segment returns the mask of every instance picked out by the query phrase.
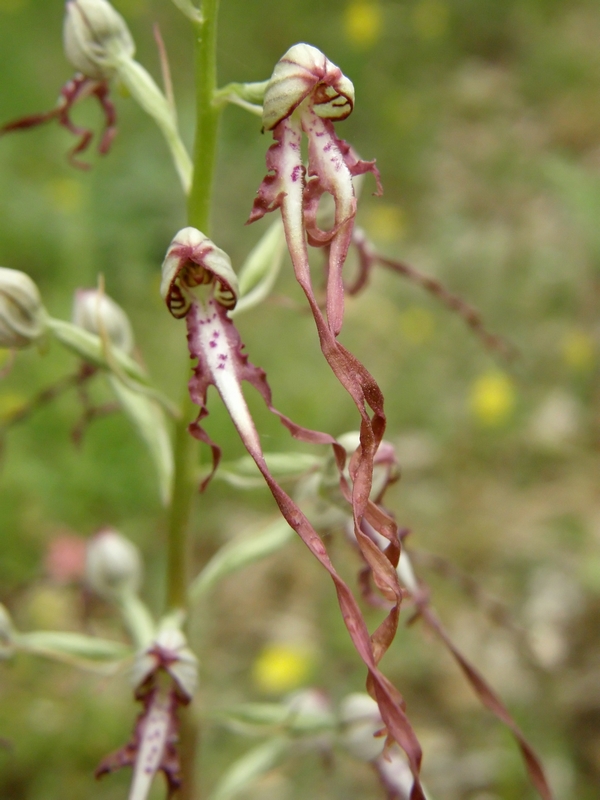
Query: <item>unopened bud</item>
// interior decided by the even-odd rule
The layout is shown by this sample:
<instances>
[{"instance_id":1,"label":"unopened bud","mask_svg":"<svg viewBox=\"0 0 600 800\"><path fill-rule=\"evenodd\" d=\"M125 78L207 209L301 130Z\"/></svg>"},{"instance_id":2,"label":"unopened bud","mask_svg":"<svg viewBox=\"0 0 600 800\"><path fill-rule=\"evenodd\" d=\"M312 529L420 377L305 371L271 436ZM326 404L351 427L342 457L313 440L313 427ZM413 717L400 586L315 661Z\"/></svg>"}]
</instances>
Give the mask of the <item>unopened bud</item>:
<instances>
[{"instance_id":1,"label":"unopened bud","mask_svg":"<svg viewBox=\"0 0 600 800\"><path fill-rule=\"evenodd\" d=\"M125 312L118 304L105 294L95 289L86 290L77 290L75 294L72 317L74 324L100 337L107 336L111 344L129 354L133 351L134 339L131 323Z\"/></svg>"},{"instance_id":2,"label":"unopened bud","mask_svg":"<svg viewBox=\"0 0 600 800\"><path fill-rule=\"evenodd\" d=\"M346 118L352 111L354 103L354 88L352 82L318 49L305 43L300 43L291 47L278 62L266 89L263 108L263 125L266 130L272 130L282 120L290 116L295 109L308 98L315 113L325 119L338 120Z\"/></svg>"},{"instance_id":3,"label":"unopened bud","mask_svg":"<svg viewBox=\"0 0 600 800\"><path fill-rule=\"evenodd\" d=\"M20 271L7 268L0 267L0 346L6 348L23 348L32 344L43 335L46 329L47 314L43 306L38 288L28 275Z\"/></svg>"},{"instance_id":4,"label":"unopened bud","mask_svg":"<svg viewBox=\"0 0 600 800\"><path fill-rule=\"evenodd\" d=\"M113 529L108 528L102 530L92 538L87 547L86 560L86 580L91 589L103 598L110 599L129 593L136 593L140 586L142 567L138 550L130 541Z\"/></svg>"},{"instance_id":5,"label":"unopened bud","mask_svg":"<svg viewBox=\"0 0 600 800\"><path fill-rule=\"evenodd\" d=\"M373 761L382 753L385 743L385 736L378 737L374 736L383 728L383 724L377 703L369 695L362 693L354 693L345 697L340 706L340 718L343 726L342 741L347 750L356 758L366 761Z\"/></svg>"},{"instance_id":6,"label":"unopened bud","mask_svg":"<svg viewBox=\"0 0 600 800\"><path fill-rule=\"evenodd\" d=\"M95 79L106 79L112 77L119 62L124 59L131 59L135 52L135 44L124 19L107 0L67 0L63 32L65 52L70 62L87 77Z\"/></svg>"},{"instance_id":7,"label":"unopened bud","mask_svg":"<svg viewBox=\"0 0 600 800\"><path fill-rule=\"evenodd\" d=\"M284 702L290 713L289 725L294 732L306 734L320 733L330 731L334 728L334 717L329 699L325 692L312 688L298 691L288 696Z\"/></svg>"}]
</instances>

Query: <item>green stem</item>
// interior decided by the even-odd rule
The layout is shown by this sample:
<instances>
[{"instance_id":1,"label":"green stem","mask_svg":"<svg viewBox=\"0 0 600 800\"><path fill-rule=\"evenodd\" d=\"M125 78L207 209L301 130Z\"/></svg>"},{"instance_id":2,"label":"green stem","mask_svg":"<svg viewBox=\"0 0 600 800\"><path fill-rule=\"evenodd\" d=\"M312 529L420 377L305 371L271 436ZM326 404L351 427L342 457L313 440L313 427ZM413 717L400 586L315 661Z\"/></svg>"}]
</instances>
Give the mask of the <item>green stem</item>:
<instances>
[{"instance_id":1,"label":"green stem","mask_svg":"<svg viewBox=\"0 0 600 800\"><path fill-rule=\"evenodd\" d=\"M217 134L220 112L213 104L214 93L216 88L216 31L219 0L205 0L202 9L202 19L192 24L196 35L196 137L193 162L193 177L188 206L188 224L209 235L210 214L217 145ZM186 389L181 408L181 416L176 425L175 440L175 464L173 494L169 517L168 542L167 606L170 611L186 608L187 602L188 527L193 499L196 489L196 470L198 451L198 444L188 432L187 427L197 410L191 401Z\"/></svg>"},{"instance_id":2,"label":"green stem","mask_svg":"<svg viewBox=\"0 0 600 800\"><path fill-rule=\"evenodd\" d=\"M186 386L185 395L181 407L181 417L176 423L174 447L174 476L173 491L168 523L167 605L169 611L185 610L187 602L188 573L187 569L188 555L187 534L193 498L197 488L195 477L197 461L198 442L193 439L188 430L188 425L193 416L195 408L189 398Z\"/></svg>"},{"instance_id":3,"label":"green stem","mask_svg":"<svg viewBox=\"0 0 600 800\"><path fill-rule=\"evenodd\" d=\"M205 0L202 7L203 20L195 26L197 35L196 50L196 138L194 146L194 172L188 207L188 223L209 235L212 188L216 157L218 124L221 110L213 103L216 89L216 31L219 0Z\"/></svg>"}]
</instances>

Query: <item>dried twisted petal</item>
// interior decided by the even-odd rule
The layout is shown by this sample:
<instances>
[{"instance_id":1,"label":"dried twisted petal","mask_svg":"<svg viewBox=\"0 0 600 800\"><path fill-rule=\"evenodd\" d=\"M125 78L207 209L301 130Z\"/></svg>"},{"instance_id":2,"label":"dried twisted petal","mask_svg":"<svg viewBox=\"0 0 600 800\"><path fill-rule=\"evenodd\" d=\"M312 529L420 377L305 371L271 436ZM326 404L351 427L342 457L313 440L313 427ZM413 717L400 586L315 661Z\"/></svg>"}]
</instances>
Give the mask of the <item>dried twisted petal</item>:
<instances>
[{"instance_id":1,"label":"dried twisted petal","mask_svg":"<svg viewBox=\"0 0 600 800\"><path fill-rule=\"evenodd\" d=\"M290 116L297 107L309 96L316 114L325 119L344 119L351 113L354 103L354 88L352 82L319 49L304 43L300 43L291 47L278 62L266 89L263 108L263 125L266 130L272 130L283 119Z\"/></svg>"}]
</instances>

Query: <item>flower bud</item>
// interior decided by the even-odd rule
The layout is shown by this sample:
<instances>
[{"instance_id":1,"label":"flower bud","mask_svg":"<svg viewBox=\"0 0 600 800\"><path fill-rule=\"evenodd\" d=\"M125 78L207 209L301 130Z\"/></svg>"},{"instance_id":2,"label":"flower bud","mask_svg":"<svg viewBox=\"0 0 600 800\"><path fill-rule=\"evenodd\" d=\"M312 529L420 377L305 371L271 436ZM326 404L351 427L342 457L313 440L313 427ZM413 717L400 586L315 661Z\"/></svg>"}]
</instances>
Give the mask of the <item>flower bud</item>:
<instances>
[{"instance_id":1,"label":"flower bud","mask_svg":"<svg viewBox=\"0 0 600 800\"><path fill-rule=\"evenodd\" d=\"M385 737L376 737L375 734L383 728L383 724L377 703L368 695L364 693L354 693L345 697L340 706L340 716L343 727L342 741L347 750L358 759L366 761L371 761L375 759L382 753L385 743Z\"/></svg>"},{"instance_id":2,"label":"flower bud","mask_svg":"<svg viewBox=\"0 0 600 800\"><path fill-rule=\"evenodd\" d=\"M76 291L73 305L72 320L74 324L93 334L100 336L106 335L112 345L129 354L133 351L134 339L131 324L125 312L118 304L105 294L95 289L80 290Z\"/></svg>"},{"instance_id":3,"label":"flower bud","mask_svg":"<svg viewBox=\"0 0 600 800\"><path fill-rule=\"evenodd\" d=\"M135 45L124 19L106 0L67 0L63 32L65 52L70 62L86 77L103 80L112 77L119 61L132 58L135 52Z\"/></svg>"},{"instance_id":4,"label":"flower bud","mask_svg":"<svg viewBox=\"0 0 600 800\"><path fill-rule=\"evenodd\" d=\"M318 49L305 43L300 43L291 47L278 62L266 89L263 108L263 125L266 130L272 130L282 120L288 117L305 99L309 98L314 111L320 118L336 120L344 119L351 113L354 103L354 88L352 82Z\"/></svg>"},{"instance_id":5,"label":"flower bud","mask_svg":"<svg viewBox=\"0 0 600 800\"><path fill-rule=\"evenodd\" d=\"M46 329L46 312L43 306L38 288L28 275L20 271L7 268L0 267L0 346L6 348L23 348L32 344L43 335Z\"/></svg>"},{"instance_id":6,"label":"flower bud","mask_svg":"<svg viewBox=\"0 0 600 800\"><path fill-rule=\"evenodd\" d=\"M284 704L289 710L291 716L288 723L293 731L297 733L312 734L330 731L334 728L334 719L329 699L324 692L313 688L298 691L290 695L285 699Z\"/></svg>"},{"instance_id":7,"label":"flower bud","mask_svg":"<svg viewBox=\"0 0 600 800\"><path fill-rule=\"evenodd\" d=\"M103 598L111 599L127 593L134 593L138 591L141 580L141 560L137 548L127 539L113 529L107 528L97 533L88 544L86 556L86 580L91 589Z\"/></svg>"}]
</instances>

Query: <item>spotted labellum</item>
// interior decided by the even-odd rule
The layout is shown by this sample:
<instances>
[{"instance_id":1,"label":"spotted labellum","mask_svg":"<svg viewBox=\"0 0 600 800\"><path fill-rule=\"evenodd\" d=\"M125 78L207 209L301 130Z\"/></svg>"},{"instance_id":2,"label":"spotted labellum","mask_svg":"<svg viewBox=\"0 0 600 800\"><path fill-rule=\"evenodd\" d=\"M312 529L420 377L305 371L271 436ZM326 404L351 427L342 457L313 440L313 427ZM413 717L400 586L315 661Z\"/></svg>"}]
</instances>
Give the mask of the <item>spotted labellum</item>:
<instances>
[{"instance_id":1,"label":"spotted labellum","mask_svg":"<svg viewBox=\"0 0 600 800\"><path fill-rule=\"evenodd\" d=\"M158 634L154 642L136 658L132 675L136 699L142 703L143 709L136 722L133 737L123 748L105 758L96 770L96 778L124 767L133 767L133 775L128 800L146 800L156 773L162 771L166 776L169 798L180 786L180 767L177 747L179 723L177 710L191 701L196 686L198 667L196 658L189 648L181 631L175 628L165 627Z\"/></svg>"},{"instance_id":2,"label":"spotted labellum","mask_svg":"<svg viewBox=\"0 0 600 800\"><path fill-rule=\"evenodd\" d=\"M292 46L278 63L266 89L263 110L263 125L265 130L272 131L276 141L267 154L268 173L259 189L249 221L255 221L268 212L280 207L283 217L288 244L298 280L304 288L310 285L306 240L313 246L329 246L329 262L327 292L327 317L330 329L336 337L343 324L343 289L342 272L351 240L356 210L356 198L351 177L370 172L374 173L380 193L379 173L373 161L362 161L347 143L336 136L333 122L345 119L352 111L354 104L354 88L352 83L319 49L304 43ZM333 227L322 231L317 222L317 209L321 198L326 193L332 196L335 208ZM308 139L308 173L302 161L301 143L303 133Z\"/></svg>"}]
</instances>

